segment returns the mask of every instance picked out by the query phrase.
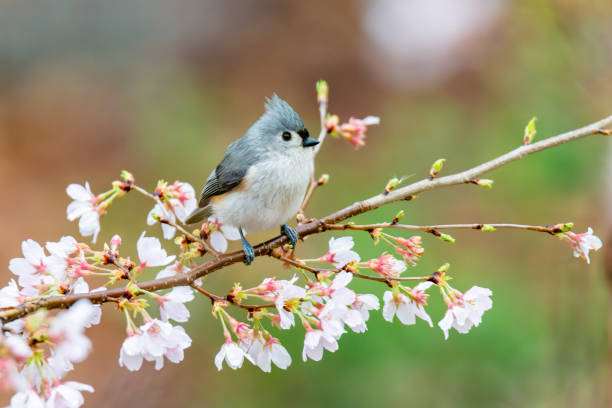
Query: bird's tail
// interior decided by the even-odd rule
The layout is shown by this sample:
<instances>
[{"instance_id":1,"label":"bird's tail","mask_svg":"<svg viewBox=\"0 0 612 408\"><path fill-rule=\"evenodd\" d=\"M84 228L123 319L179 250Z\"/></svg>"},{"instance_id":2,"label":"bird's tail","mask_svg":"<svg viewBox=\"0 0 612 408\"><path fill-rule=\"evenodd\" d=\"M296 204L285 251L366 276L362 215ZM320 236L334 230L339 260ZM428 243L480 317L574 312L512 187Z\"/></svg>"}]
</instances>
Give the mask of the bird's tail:
<instances>
[{"instance_id":1,"label":"bird's tail","mask_svg":"<svg viewBox=\"0 0 612 408\"><path fill-rule=\"evenodd\" d=\"M189 215L185 221L185 224L189 225L198 223L205 219L206 219L212 214L212 210L210 206L204 206L206 207L201 207L196 209Z\"/></svg>"}]
</instances>

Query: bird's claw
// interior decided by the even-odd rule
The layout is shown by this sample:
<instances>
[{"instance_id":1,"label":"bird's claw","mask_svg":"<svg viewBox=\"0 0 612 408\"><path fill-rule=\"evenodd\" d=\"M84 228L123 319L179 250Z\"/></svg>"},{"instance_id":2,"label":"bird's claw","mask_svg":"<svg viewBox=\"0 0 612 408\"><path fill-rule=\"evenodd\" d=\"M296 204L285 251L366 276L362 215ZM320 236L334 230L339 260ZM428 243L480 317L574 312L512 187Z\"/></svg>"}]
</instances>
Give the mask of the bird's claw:
<instances>
[{"instance_id":1,"label":"bird's claw","mask_svg":"<svg viewBox=\"0 0 612 408\"><path fill-rule=\"evenodd\" d=\"M286 223L281 226L281 234L286 236L290 241L292 245L293 248L295 248L297 244L299 237L298 233L297 232L294 228L289 227Z\"/></svg>"},{"instance_id":2,"label":"bird's claw","mask_svg":"<svg viewBox=\"0 0 612 408\"><path fill-rule=\"evenodd\" d=\"M246 266L250 265L253 261L255 257L255 252L253 246L248 242L244 236L242 229L241 228L240 232L242 243L243 250L245 255L243 261Z\"/></svg>"},{"instance_id":3,"label":"bird's claw","mask_svg":"<svg viewBox=\"0 0 612 408\"><path fill-rule=\"evenodd\" d=\"M242 242L243 250L245 255L244 260L245 265L250 265L253 261L255 257L255 252L253 246L245 240Z\"/></svg>"}]
</instances>

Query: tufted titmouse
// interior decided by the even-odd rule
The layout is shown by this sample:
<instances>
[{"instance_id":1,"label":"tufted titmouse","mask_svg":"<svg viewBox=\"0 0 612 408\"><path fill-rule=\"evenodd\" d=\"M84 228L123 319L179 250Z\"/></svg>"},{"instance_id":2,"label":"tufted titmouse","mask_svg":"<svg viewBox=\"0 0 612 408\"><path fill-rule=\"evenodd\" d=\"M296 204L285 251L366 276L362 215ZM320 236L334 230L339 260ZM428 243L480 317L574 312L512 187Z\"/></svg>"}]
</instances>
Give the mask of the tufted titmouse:
<instances>
[{"instance_id":1,"label":"tufted titmouse","mask_svg":"<svg viewBox=\"0 0 612 408\"><path fill-rule=\"evenodd\" d=\"M266 99L265 112L247 131L242 137L229 145L221 162L210 174L202 191L198 207L186 220L186 224L193 224L212 216L239 229L245 254L245 264L249 265L254 260L254 249L244 237L245 232L259 232L280 226L282 234L286 235L295 247L298 239L297 231L285 224L286 220L297 212L304 196L313 168L314 146L320 142L311 137L299 116L287 102L275 95L270 99Z\"/></svg>"}]
</instances>

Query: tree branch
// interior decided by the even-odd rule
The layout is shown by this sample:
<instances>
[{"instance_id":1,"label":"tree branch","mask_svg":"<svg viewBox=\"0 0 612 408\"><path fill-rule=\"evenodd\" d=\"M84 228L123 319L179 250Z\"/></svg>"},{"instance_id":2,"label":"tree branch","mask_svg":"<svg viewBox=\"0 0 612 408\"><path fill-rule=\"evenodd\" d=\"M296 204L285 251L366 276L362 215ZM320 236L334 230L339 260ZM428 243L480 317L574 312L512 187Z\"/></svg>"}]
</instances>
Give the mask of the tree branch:
<instances>
[{"instance_id":1,"label":"tree branch","mask_svg":"<svg viewBox=\"0 0 612 408\"><path fill-rule=\"evenodd\" d=\"M612 115L604 119L581 128L546 139L536 143L522 146L508 153L465 171L452 175L432 179L424 179L386 194L380 194L355 203L318 220L297 226L297 232L301 238L326 231L326 224L336 224L349 218L375 209L393 202L412 199L416 194L437 188L467 183L478 176L533 153L594 134L606 135L610 133L606 128L612 125ZM128 295L125 286L104 291L75 295L57 296L35 300L13 307L0 310L0 319L4 324L40 309L66 308L81 299L88 299L94 303L105 303L111 299ZM229 265L242 261L245 255L241 250L233 253L219 255L196 267L187 273L159 279L138 283L139 288L150 291L154 291L179 286L189 286L197 279L212 273ZM272 250L288 243L288 237L281 235L261 243L254 248L256 256L269 255Z\"/></svg>"}]
</instances>

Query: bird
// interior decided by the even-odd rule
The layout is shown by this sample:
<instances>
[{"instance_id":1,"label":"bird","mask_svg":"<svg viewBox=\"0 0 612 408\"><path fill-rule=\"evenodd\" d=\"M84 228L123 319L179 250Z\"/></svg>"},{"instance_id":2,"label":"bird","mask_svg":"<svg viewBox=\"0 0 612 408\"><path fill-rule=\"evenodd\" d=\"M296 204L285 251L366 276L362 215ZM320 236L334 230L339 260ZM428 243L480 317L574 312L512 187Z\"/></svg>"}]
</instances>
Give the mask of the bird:
<instances>
[{"instance_id":1,"label":"bird","mask_svg":"<svg viewBox=\"0 0 612 408\"><path fill-rule=\"evenodd\" d=\"M221 162L210 174L201 193L197 208L186 219L185 224L194 224L214 216L221 222L238 228L244 253L244 263L249 266L255 258L253 246L245 239L245 234L266 231L280 227L281 234L287 236L294 248L299 238L295 229L287 225L286 221L297 213L302 202L314 168L313 162L316 145L320 143L318 139L311 137L300 117L291 106L275 94L270 98L266 98L264 114L249 128L243 136L229 145Z\"/></svg>"}]
</instances>

